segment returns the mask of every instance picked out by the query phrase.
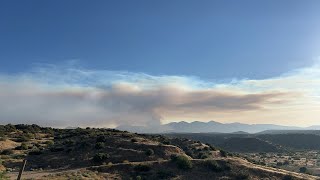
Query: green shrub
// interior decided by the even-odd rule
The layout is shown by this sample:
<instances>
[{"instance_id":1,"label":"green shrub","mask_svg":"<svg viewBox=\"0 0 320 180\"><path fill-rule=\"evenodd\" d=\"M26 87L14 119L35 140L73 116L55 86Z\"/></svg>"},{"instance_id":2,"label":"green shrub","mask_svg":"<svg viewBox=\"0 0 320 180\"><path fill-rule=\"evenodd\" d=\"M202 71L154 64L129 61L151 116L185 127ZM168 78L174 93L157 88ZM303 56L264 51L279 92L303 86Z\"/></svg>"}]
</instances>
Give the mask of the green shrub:
<instances>
[{"instance_id":1,"label":"green shrub","mask_svg":"<svg viewBox=\"0 0 320 180\"><path fill-rule=\"evenodd\" d=\"M95 146L96 149L101 149L105 147L105 143L101 142L97 142Z\"/></svg>"},{"instance_id":2,"label":"green shrub","mask_svg":"<svg viewBox=\"0 0 320 180\"><path fill-rule=\"evenodd\" d=\"M42 147L40 143L37 143L33 145L36 146L38 148Z\"/></svg>"},{"instance_id":3,"label":"green shrub","mask_svg":"<svg viewBox=\"0 0 320 180\"><path fill-rule=\"evenodd\" d=\"M26 155L22 154L14 154L12 157L12 158L17 159L23 159L27 156Z\"/></svg>"},{"instance_id":4,"label":"green shrub","mask_svg":"<svg viewBox=\"0 0 320 180\"><path fill-rule=\"evenodd\" d=\"M138 142L138 140L134 138L133 139L132 137L131 142L135 143L133 142Z\"/></svg>"},{"instance_id":5,"label":"green shrub","mask_svg":"<svg viewBox=\"0 0 320 180\"><path fill-rule=\"evenodd\" d=\"M308 169L305 167L300 167L299 170L300 173L307 173Z\"/></svg>"},{"instance_id":6,"label":"green shrub","mask_svg":"<svg viewBox=\"0 0 320 180\"><path fill-rule=\"evenodd\" d=\"M222 170L219 164L215 161L211 160L208 160L204 162L206 168L208 168L210 170L217 172L221 172Z\"/></svg>"},{"instance_id":7,"label":"green shrub","mask_svg":"<svg viewBox=\"0 0 320 180\"><path fill-rule=\"evenodd\" d=\"M0 172L0 179L9 179L9 177L5 174L8 172L2 171L4 172Z\"/></svg>"},{"instance_id":8,"label":"green shrub","mask_svg":"<svg viewBox=\"0 0 320 180\"><path fill-rule=\"evenodd\" d=\"M217 163L219 162L212 160L208 160L204 162L205 167L212 171L216 172L220 172L228 170L230 170L230 166L224 162Z\"/></svg>"},{"instance_id":9,"label":"green shrub","mask_svg":"<svg viewBox=\"0 0 320 180\"><path fill-rule=\"evenodd\" d=\"M107 137L102 135L100 136L98 136L96 140L96 142L106 142L107 141Z\"/></svg>"},{"instance_id":10,"label":"green shrub","mask_svg":"<svg viewBox=\"0 0 320 180\"><path fill-rule=\"evenodd\" d=\"M216 148L210 145L211 144L206 144L208 145L210 150L212 151L216 151Z\"/></svg>"},{"instance_id":11,"label":"green shrub","mask_svg":"<svg viewBox=\"0 0 320 180\"><path fill-rule=\"evenodd\" d=\"M250 175L249 177L249 174L241 172L241 173L236 174L234 179L237 180L245 180L249 179Z\"/></svg>"},{"instance_id":12,"label":"green shrub","mask_svg":"<svg viewBox=\"0 0 320 180\"><path fill-rule=\"evenodd\" d=\"M25 143L20 143L22 144L14 149L19 150L27 150L28 149L28 145Z\"/></svg>"},{"instance_id":13,"label":"green shrub","mask_svg":"<svg viewBox=\"0 0 320 180\"><path fill-rule=\"evenodd\" d=\"M52 152L57 152L64 151L64 148L62 147L51 147L50 150Z\"/></svg>"},{"instance_id":14,"label":"green shrub","mask_svg":"<svg viewBox=\"0 0 320 180\"><path fill-rule=\"evenodd\" d=\"M174 172L170 171L160 170L161 171L157 172L157 178L160 179L170 179L176 176Z\"/></svg>"},{"instance_id":15,"label":"green shrub","mask_svg":"<svg viewBox=\"0 0 320 180\"><path fill-rule=\"evenodd\" d=\"M170 145L170 141L166 140L165 139L162 143L166 145Z\"/></svg>"},{"instance_id":16,"label":"green shrub","mask_svg":"<svg viewBox=\"0 0 320 180\"><path fill-rule=\"evenodd\" d=\"M192 163L187 156L183 155L178 155L180 156L175 156L177 157L173 159L173 163L174 162L177 164L178 168L188 170L186 169L191 169L192 167Z\"/></svg>"},{"instance_id":17,"label":"green shrub","mask_svg":"<svg viewBox=\"0 0 320 180\"><path fill-rule=\"evenodd\" d=\"M27 136L23 136L19 137L16 141L17 142L26 142L30 141L30 138Z\"/></svg>"},{"instance_id":18,"label":"green shrub","mask_svg":"<svg viewBox=\"0 0 320 180\"><path fill-rule=\"evenodd\" d=\"M171 161L173 162L177 159L178 155L176 154L171 154L170 157Z\"/></svg>"},{"instance_id":19,"label":"green shrub","mask_svg":"<svg viewBox=\"0 0 320 180\"><path fill-rule=\"evenodd\" d=\"M72 146L76 144L75 140L69 139L65 141L64 140L63 145Z\"/></svg>"},{"instance_id":20,"label":"green shrub","mask_svg":"<svg viewBox=\"0 0 320 180\"><path fill-rule=\"evenodd\" d=\"M89 142L85 141L83 142L81 142L79 148L84 149L90 148L91 146L91 144Z\"/></svg>"},{"instance_id":21,"label":"green shrub","mask_svg":"<svg viewBox=\"0 0 320 180\"><path fill-rule=\"evenodd\" d=\"M153 150L149 148L149 149L146 150L145 153L147 156L151 156L154 155L154 151Z\"/></svg>"},{"instance_id":22,"label":"green shrub","mask_svg":"<svg viewBox=\"0 0 320 180\"><path fill-rule=\"evenodd\" d=\"M51 146L55 143L52 141L46 141L45 144L49 145L47 146Z\"/></svg>"},{"instance_id":23,"label":"green shrub","mask_svg":"<svg viewBox=\"0 0 320 180\"><path fill-rule=\"evenodd\" d=\"M223 150L220 150L220 153L222 157L227 157L227 152Z\"/></svg>"},{"instance_id":24,"label":"green shrub","mask_svg":"<svg viewBox=\"0 0 320 180\"><path fill-rule=\"evenodd\" d=\"M35 150L28 153L30 155L41 155L43 153L39 150Z\"/></svg>"},{"instance_id":25,"label":"green shrub","mask_svg":"<svg viewBox=\"0 0 320 180\"><path fill-rule=\"evenodd\" d=\"M149 165L139 164L140 165L136 165L134 168L135 171L140 172L146 172L151 170L151 167Z\"/></svg>"},{"instance_id":26,"label":"green shrub","mask_svg":"<svg viewBox=\"0 0 320 180\"><path fill-rule=\"evenodd\" d=\"M7 150L3 150L1 153L1 155L9 155L13 154L13 150L9 149L5 149Z\"/></svg>"},{"instance_id":27,"label":"green shrub","mask_svg":"<svg viewBox=\"0 0 320 180\"><path fill-rule=\"evenodd\" d=\"M276 166L282 166L284 164L281 162L277 162Z\"/></svg>"},{"instance_id":28,"label":"green shrub","mask_svg":"<svg viewBox=\"0 0 320 180\"><path fill-rule=\"evenodd\" d=\"M4 126L4 128L6 132L12 132L16 131L16 130L15 126L11 124L8 124Z\"/></svg>"},{"instance_id":29,"label":"green shrub","mask_svg":"<svg viewBox=\"0 0 320 180\"><path fill-rule=\"evenodd\" d=\"M109 154L105 153L99 153L95 154L95 156L93 157L93 161L97 163L100 163L108 159L109 158Z\"/></svg>"},{"instance_id":30,"label":"green shrub","mask_svg":"<svg viewBox=\"0 0 320 180\"><path fill-rule=\"evenodd\" d=\"M73 150L74 149L70 148L66 150L66 153L69 153L73 151Z\"/></svg>"},{"instance_id":31,"label":"green shrub","mask_svg":"<svg viewBox=\"0 0 320 180\"><path fill-rule=\"evenodd\" d=\"M198 154L198 158L201 159L207 159L209 156L206 154L201 152Z\"/></svg>"},{"instance_id":32,"label":"green shrub","mask_svg":"<svg viewBox=\"0 0 320 180\"><path fill-rule=\"evenodd\" d=\"M295 178L293 176L289 175L285 175L282 179L283 180L294 180Z\"/></svg>"}]
</instances>

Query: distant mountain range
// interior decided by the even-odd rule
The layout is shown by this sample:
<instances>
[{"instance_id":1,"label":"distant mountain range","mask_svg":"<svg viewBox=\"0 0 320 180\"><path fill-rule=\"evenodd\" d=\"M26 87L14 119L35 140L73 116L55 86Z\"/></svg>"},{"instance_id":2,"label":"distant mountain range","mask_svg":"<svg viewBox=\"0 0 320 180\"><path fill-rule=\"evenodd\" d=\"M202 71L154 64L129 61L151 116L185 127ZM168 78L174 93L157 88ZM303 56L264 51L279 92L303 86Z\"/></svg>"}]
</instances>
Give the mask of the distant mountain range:
<instances>
[{"instance_id":1,"label":"distant mountain range","mask_svg":"<svg viewBox=\"0 0 320 180\"><path fill-rule=\"evenodd\" d=\"M148 127L142 126L129 126L131 125L118 126L117 129L140 133L235 133L239 132L244 133L250 133L269 132L269 130L278 130L271 133L282 133L279 130L287 131L288 130L320 130L320 126L312 126L305 128L298 127L292 126L285 126L270 124L254 124L232 123L221 123L213 121L205 122L195 121L190 123L182 121L180 122L174 122L158 126L152 126Z\"/></svg>"}]
</instances>

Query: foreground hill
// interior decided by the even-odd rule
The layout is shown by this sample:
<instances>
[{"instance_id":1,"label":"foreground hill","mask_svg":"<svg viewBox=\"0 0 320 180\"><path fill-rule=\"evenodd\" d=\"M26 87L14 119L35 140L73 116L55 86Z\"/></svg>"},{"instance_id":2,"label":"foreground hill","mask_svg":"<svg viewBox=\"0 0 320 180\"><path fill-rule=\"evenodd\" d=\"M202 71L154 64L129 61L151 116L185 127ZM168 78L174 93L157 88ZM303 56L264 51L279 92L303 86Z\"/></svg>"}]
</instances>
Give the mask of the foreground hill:
<instances>
[{"instance_id":1,"label":"foreground hill","mask_svg":"<svg viewBox=\"0 0 320 180\"><path fill-rule=\"evenodd\" d=\"M61 129L43 128L36 125L7 125L5 126L0 126L1 142L1 153L2 165L0 169L3 173L0 178L4 179L7 177L13 179L17 178L17 173L23 159L27 159L26 171L23 175L23 179L316 179L316 177L252 164L245 160L238 157L234 157L224 151L215 148L209 145L183 138L169 138L159 135L149 135L137 134L111 129L94 129L90 128L84 129Z\"/></svg>"}]
</instances>

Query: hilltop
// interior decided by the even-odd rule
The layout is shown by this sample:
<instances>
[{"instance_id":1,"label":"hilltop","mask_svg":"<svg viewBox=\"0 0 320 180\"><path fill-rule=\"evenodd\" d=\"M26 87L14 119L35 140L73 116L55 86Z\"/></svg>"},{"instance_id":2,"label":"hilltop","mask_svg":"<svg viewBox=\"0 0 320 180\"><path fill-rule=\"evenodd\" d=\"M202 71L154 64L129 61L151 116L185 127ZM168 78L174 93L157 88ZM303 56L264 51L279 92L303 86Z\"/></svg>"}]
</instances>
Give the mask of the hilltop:
<instances>
[{"instance_id":1,"label":"hilltop","mask_svg":"<svg viewBox=\"0 0 320 180\"><path fill-rule=\"evenodd\" d=\"M160 135L149 135L133 133L111 129L82 128L70 129L63 129L45 128L34 125L2 125L0 128L0 134L1 138L0 145L2 163L0 170L3 172L1 177L15 179L20 166L23 159L27 159L26 171L23 175L23 179L141 179L249 179L316 179L316 177L253 164L242 158L233 155L210 145L184 138L171 138Z\"/></svg>"}]
</instances>

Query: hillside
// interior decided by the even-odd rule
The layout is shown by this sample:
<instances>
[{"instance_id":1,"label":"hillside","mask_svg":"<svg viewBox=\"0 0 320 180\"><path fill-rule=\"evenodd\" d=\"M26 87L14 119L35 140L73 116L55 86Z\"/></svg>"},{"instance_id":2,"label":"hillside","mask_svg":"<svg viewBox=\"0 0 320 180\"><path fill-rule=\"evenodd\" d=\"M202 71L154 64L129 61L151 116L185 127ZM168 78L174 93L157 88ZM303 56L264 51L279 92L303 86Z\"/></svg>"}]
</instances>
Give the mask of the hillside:
<instances>
[{"instance_id":1,"label":"hillside","mask_svg":"<svg viewBox=\"0 0 320 180\"><path fill-rule=\"evenodd\" d=\"M250 138L252 137L246 138L241 138L234 137L226 140L221 146L222 147L227 150L230 151L234 151L236 148L237 152L278 152L282 150L276 147L276 146L272 144L257 138Z\"/></svg>"},{"instance_id":2,"label":"hillside","mask_svg":"<svg viewBox=\"0 0 320 180\"><path fill-rule=\"evenodd\" d=\"M309 134L320 135L320 130L315 130L309 129L311 130L268 130L257 133L258 134ZM318 126L313 126L314 128L319 129Z\"/></svg>"},{"instance_id":3,"label":"hillside","mask_svg":"<svg viewBox=\"0 0 320 180\"><path fill-rule=\"evenodd\" d=\"M0 169L3 171L0 178L5 179L5 177L15 179L20 166L23 159L27 159L26 170L23 175L23 179L213 179L316 179L316 177L257 165L251 163L239 157L234 157L230 154L199 141L195 141L183 138L170 138L159 135L147 135L131 133L112 129L95 129L89 128L83 129L79 128L75 129L63 129L43 128L36 125L7 125L5 126L0 126L1 144L1 155L2 165Z\"/></svg>"},{"instance_id":4,"label":"hillside","mask_svg":"<svg viewBox=\"0 0 320 180\"><path fill-rule=\"evenodd\" d=\"M234 152L279 152L291 150L297 151L298 150L318 150L320 147L320 135L316 134L319 131L304 131L298 134L296 131L279 131L279 133L275 133L267 134L266 133L250 134L241 133L237 134L231 133L232 134L224 133L178 133L164 134L167 136L172 137L187 138L201 141L205 143L208 143L214 146L220 147L229 151ZM285 134L284 132L289 132Z\"/></svg>"}]
</instances>

